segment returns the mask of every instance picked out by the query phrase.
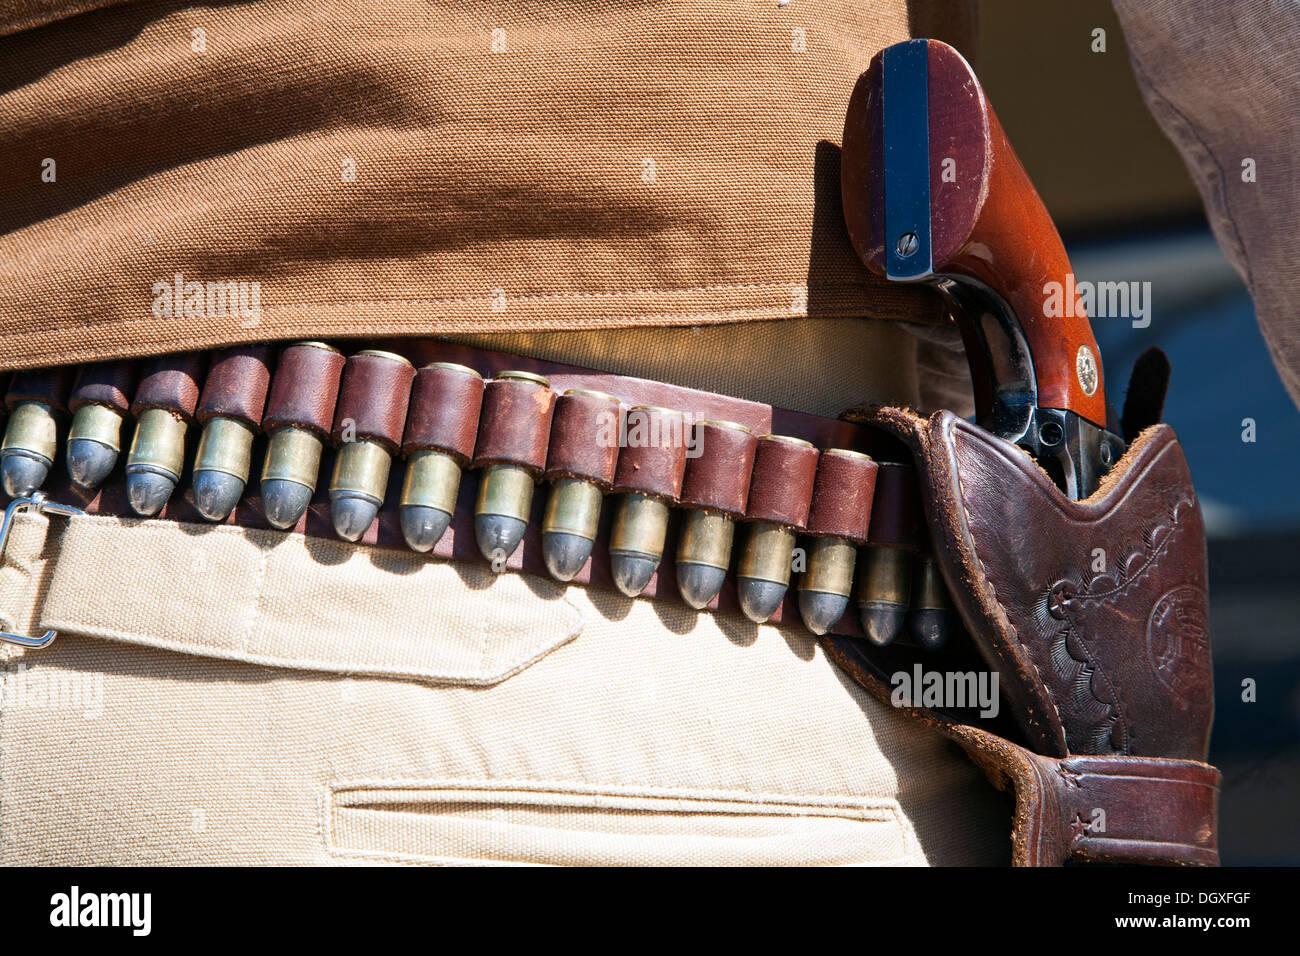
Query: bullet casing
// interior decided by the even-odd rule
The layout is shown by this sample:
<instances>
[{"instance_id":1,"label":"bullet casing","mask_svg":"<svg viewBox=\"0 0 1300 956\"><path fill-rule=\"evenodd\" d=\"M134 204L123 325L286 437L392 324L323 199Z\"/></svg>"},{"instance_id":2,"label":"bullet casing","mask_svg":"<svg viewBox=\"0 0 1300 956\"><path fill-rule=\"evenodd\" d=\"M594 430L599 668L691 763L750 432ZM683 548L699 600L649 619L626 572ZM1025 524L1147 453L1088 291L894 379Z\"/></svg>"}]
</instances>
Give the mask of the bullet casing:
<instances>
[{"instance_id":1,"label":"bullet casing","mask_svg":"<svg viewBox=\"0 0 1300 956\"><path fill-rule=\"evenodd\" d=\"M97 404L85 404L74 413L67 441L86 440L93 441L110 448L116 452L120 451L121 431L124 415L116 409Z\"/></svg>"},{"instance_id":2,"label":"bullet casing","mask_svg":"<svg viewBox=\"0 0 1300 956\"><path fill-rule=\"evenodd\" d=\"M599 486L592 482L576 478L564 478L555 481L550 491L544 512L542 529L544 534L559 533L575 535L589 541L594 540L597 533L603 500L603 494Z\"/></svg>"},{"instance_id":3,"label":"bullet casing","mask_svg":"<svg viewBox=\"0 0 1300 956\"><path fill-rule=\"evenodd\" d=\"M516 465L499 464L486 467L481 477L476 501L475 516L490 515L509 517L526 523L530 517L535 484L533 476L528 469Z\"/></svg>"},{"instance_id":4,"label":"bullet casing","mask_svg":"<svg viewBox=\"0 0 1300 956\"><path fill-rule=\"evenodd\" d=\"M676 562L700 564L725 570L729 567L734 535L734 522L730 517L722 513L696 509L692 509L685 514L678 540Z\"/></svg>"},{"instance_id":5,"label":"bullet casing","mask_svg":"<svg viewBox=\"0 0 1300 956\"><path fill-rule=\"evenodd\" d=\"M738 577L767 581L787 586L790 580L792 559L796 541L796 533L791 528L766 522L750 523L737 568Z\"/></svg>"},{"instance_id":6,"label":"bullet casing","mask_svg":"<svg viewBox=\"0 0 1300 956\"><path fill-rule=\"evenodd\" d=\"M215 471L231 475L246 483L251 470L251 452L255 434L248 426L234 419L223 417L214 417L203 428L195 460L194 472Z\"/></svg>"},{"instance_id":7,"label":"bullet casing","mask_svg":"<svg viewBox=\"0 0 1300 956\"><path fill-rule=\"evenodd\" d=\"M336 458L329 488L330 494L361 495L382 503L387 487L391 465L391 455L383 446L368 440L357 440L343 443Z\"/></svg>"},{"instance_id":8,"label":"bullet casing","mask_svg":"<svg viewBox=\"0 0 1300 956\"><path fill-rule=\"evenodd\" d=\"M629 552L648 556L657 561L661 558L665 544L669 510L668 504L660 499L636 493L626 493L620 498L611 529L609 551L614 552Z\"/></svg>"},{"instance_id":9,"label":"bullet casing","mask_svg":"<svg viewBox=\"0 0 1300 956\"><path fill-rule=\"evenodd\" d=\"M317 435L306 429L284 426L271 434L263 464L261 478L262 482L277 480L292 481L315 490L318 478L324 443Z\"/></svg>"},{"instance_id":10,"label":"bullet casing","mask_svg":"<svg viewBox=\"0 0 1300 956\"><path fill-rule=\"evenodd\" d=\"M450 514L454 513L462 475L461 467L453 457L438 450L427 449L414 451L408 458L399 504L403 506L429 507Z\"/></svg>"},{"instance_id":11,"label":"bullet casing","mask_svg":"<svg viewBox=\"0 0 1300 956\"><path fill-rule=\"evenodd\" d=\"M809 551L806 571L801 575L798 587L799 591L816 591L847 597L852 593L856 546L848 540L832 537L820 537L814 539Z\"/></svg>"},{"instance_id":12,"label":"bullet casing","mask_svg":"<svg viewBox=\"0 0 1300 956\"><path fill-rule=\"evenodd\" d=\"M166 409L154 408L145 410L138 417L127 460L128 469L141 466L166 472L178 480L184 465L185 441L187 422Z\"/></svg>"},{"instance_id":13,"label":"bullet casing","mask_svg":"<svg viewBox=\"0 0 1300 956\"><path fill-rule=\"evenodd\" d=\"M40 402L26 401L18 404L12 411L5 429L3 442L0 446L0 453L16 452L40 459L47 465L51 463L57 451L57 415L50 406Z\"/></svg>"},{"instance_id":14,"label":"bullet casing","mask_svg":"<svg viewBox=\"0 0 1300 956\"><path fill-rule=\"evenodd\" d=\"M885 604L907 608L911 602L913 570L911 553L902 549L868 545L862 549L861 562L863 567L859 577L856 599L859 604Z\"/></svg>"},{"instance_id":15,"label":"bullet casing","mask_svg":"<svg viewBox=\"0 0 1300 956\"><path fill-rule=\"evenodd\" d=\"M917 562L910 605L913 610L927 610L946 611L952 608L951 599L936 562L932 557L924 557Z\"/></svg>"}]
</instances>

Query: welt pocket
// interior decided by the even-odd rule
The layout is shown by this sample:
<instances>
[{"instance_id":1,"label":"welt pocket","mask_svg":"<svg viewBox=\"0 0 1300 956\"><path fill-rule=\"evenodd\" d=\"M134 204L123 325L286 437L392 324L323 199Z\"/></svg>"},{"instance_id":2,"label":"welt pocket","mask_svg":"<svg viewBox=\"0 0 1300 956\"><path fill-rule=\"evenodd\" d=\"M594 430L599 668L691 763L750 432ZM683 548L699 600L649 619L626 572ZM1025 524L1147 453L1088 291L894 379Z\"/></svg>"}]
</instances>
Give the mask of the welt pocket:
<instances>
[{"instance_id":1,"label":"welt pocket","mask_svg":"<svg viewBox=\"0 0 1300 956\"><path fill-rule=\"evenodd\" d=\"M790 795L670 788L608 786L546 781L412 780L339 781L329 787L323 805L322 831L328 853L337 858L436 864L566 865L892 865L921 861L914 835L894 800L848 796Z\"/></svg>"}]
</instances>

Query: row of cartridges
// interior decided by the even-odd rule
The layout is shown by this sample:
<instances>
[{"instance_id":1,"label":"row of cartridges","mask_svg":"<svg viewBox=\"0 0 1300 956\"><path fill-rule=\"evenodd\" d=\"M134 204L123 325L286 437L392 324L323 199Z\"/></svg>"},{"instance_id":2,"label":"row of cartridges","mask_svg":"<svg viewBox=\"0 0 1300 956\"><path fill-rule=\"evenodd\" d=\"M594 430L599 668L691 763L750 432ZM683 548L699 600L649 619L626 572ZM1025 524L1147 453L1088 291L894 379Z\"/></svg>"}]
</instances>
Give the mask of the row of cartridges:
<instances>
[{"instance_id":1,"label":"row of cartridges","mask_svg":"<svg viewBox=\"0 0 1300 956\"><path fill-rule=\"evenodd\" d=\"M548 484L541 534L544 564L553 578L570 582L590 560L607 496L614 498L608 543L611 579L629 597L642 593L660 568L673 507L683 510L676 538L676 580L681 597L697 610L711 604L734 569L738 604L751 621L765 622L779 609L798 567L798 607L807 629L820 635L836 625L854 602L865 637L881 647L903 636L928 649L943 646L951 626L951 602L933 558L919 549L872 542L869 534L875 486L910 470L847 448L818 449L800 437L754 434L743 425L718 419L692 419L672 408L625 404L612 395L579 387L556 394L545 377L523 370L500 372L487 381L466 365L436 361L418 369L400 354L367 348L348 357L323 342L296 342L279 352L264 344L200 353L17 373L5 399L9 414L0 455L0 479L8 496L21 499L40 489L51 469L66 418L66 465L72 483L92 495L116 468L128 418L135 422L125 461L126 498L139 516L156 516L175 492L185 468L187 431L194 422L202 428L192 466L192 503L206 520L225 521L246 493L257 436L266 435L259 489L265 519L276 529L297 527L314 495L325 448L337 447L328 488L330 518L338 537L356 542L381 513L394 459L405 459L398 510L403 537L414 551L432 551L453 520L464 468L480 470L473 529L483 557L495 562L509 557L524 539L538 483Z\"/></svg>"}]
</instances>

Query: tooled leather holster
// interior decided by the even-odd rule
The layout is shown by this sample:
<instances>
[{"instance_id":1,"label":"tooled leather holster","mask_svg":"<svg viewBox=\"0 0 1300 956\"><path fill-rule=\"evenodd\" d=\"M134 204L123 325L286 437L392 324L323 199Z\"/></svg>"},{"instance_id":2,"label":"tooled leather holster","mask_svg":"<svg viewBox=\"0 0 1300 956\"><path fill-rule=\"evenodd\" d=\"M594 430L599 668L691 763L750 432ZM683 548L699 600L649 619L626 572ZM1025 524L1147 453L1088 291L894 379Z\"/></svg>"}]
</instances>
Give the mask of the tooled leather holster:
<instances>
[{"instance_id":1,"label":"tooled leather holster","mask_svg":"<svg viewBox=\"0 0 1300 956\"><path fill-rule=\"evenodd\" d=\"M920 707L907 710L961 745L996 786L1015 791L1013 863L1027 866L1058 865L1070 861L1152 864L1216 865L1219 773L1205 762L1213 710L1204 525L1184 456L1172 428L1157 423L1142 430L1097 493L1084 502L1069 501L1025 453L946 411L924 419L905 410L855 409L844 417L890 431L911 449L920 475L925 512L939 564L962 620L987 665L996 670L1015 721L1016 741L937 709ZM883 660L867 642L831 635L823 639L828 653L876 697L889 701L888 673L898 659Z\"/></svg>"}]
</instances>

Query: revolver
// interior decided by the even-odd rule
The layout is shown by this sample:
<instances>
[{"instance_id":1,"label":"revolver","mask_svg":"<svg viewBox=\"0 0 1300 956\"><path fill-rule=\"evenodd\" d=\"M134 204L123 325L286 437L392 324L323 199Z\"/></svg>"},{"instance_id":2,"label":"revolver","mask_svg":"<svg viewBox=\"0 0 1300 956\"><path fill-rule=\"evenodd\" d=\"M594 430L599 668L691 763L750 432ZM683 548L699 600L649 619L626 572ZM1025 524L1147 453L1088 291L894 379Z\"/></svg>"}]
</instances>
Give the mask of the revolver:
<instances>
[{"instance_id":1,"label":"revolver","mask_svg":"<svg viewBox=\"0 0 1300 956\"><path fill-rule=\"evenodd\" d=\"M1072 500L1087 499L1126 449L1105 396L1101 358L1085 311L1077 300L1064 300L1062 290L1074 288L1068 256L1052 220L1008 140L969 63L952 47L937 40L915 39L884 48L858 80L848 106L842 148L842 192L845 223L855 251L870 269L891 281L929 283L942 294L961 333L973 383L977 425L1027 451ZM1047 309L1054 296L1063 308Z\"/></svg>"}]
</instances>

